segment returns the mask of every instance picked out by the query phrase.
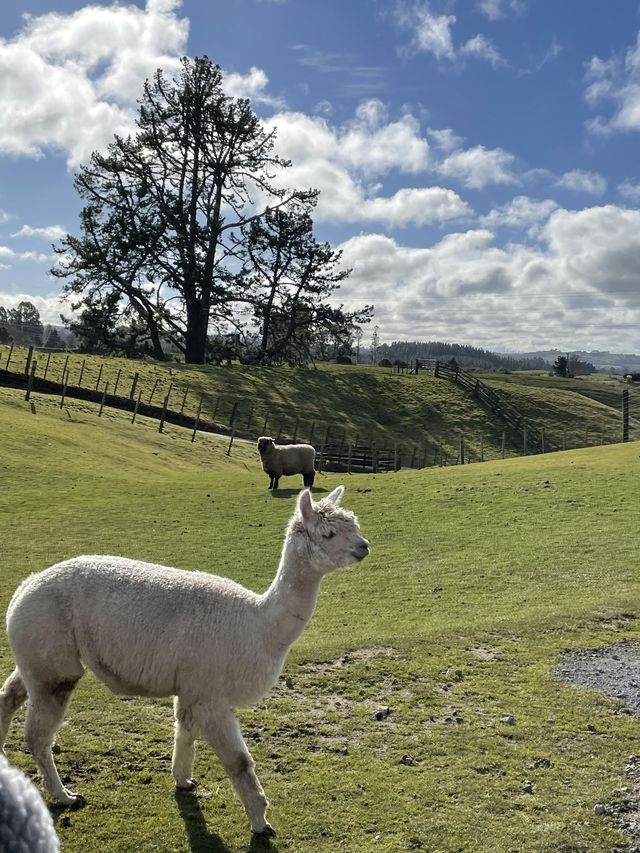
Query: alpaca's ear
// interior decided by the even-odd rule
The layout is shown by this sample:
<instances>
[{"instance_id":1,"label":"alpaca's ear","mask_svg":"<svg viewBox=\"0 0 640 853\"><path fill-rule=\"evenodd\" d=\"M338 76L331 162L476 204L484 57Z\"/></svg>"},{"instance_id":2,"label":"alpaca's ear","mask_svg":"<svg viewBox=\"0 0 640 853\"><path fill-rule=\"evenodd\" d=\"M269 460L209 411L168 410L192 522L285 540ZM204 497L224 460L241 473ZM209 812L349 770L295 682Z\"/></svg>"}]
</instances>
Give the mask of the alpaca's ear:
<instances>
[{"instance_id":1,"label":"alpaca's ear","mask_svg":"<svg viewBox=\"0 0 640 853\"><path fill-rule=\"evenodd\" d=\"M314 513L312 500L310 491L307 489L301 491L298 497L297 506L298 511L304 521L307 522L310 520Z\"/></svg>"},{"instance_id":2,"label":"alpaca's ear","mask_svg":"<svg viewBox=\"0 0 640 853\"><path fill-rule=\"evenodd\" d=\"M329 494L325 499L330 502L337 506L339 505L345 490L344 486L340 485Z\"/></svg>"}]
</instances>

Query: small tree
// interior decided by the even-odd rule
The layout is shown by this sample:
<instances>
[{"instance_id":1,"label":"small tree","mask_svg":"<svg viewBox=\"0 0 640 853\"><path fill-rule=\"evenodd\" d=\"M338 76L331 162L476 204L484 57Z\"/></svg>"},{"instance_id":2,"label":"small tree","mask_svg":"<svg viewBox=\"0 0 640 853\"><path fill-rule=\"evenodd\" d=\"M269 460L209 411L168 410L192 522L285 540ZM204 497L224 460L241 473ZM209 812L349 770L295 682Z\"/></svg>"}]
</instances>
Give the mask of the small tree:
<instances>
[{"instance_id":1,"label":"small tree","mask_svg":"<svg viewBox=\"0 0 640 853\"><path fill-rule=\"evenodd\" d=\"M553 368L555 375L566 378L568 373L568 361L567 357L562 355L557 357L557 358L553 365Z\"/></svg>"}]
</instances>

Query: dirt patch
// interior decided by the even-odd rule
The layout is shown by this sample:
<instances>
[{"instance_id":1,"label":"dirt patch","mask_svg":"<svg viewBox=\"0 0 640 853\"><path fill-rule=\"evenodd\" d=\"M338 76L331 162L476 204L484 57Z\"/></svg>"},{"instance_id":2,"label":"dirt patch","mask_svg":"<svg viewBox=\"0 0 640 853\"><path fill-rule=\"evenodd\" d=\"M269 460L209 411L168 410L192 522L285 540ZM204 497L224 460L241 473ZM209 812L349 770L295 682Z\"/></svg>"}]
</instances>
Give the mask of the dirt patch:
<instances>
[{"instance_id":1,"label":"dirt patch","mask_svg":"<svg viewBox=\"0 0 640 853\"><path fill-rule=\"evenodd\" d=\"M628 641L598 648L573 650L562 656L557 666L554 674L556 678L577 687L600 690L608 696L622 701L626 712L640 717L640 643Z\"/></svg>"},{"instance_id":2,"label":"dirt patch","mask_svg":"<svg viewBox=\"0 0 640 853\"><path fill-rule=\"evenodd\" d=\"M397 658L398 655L393 648L383 646L375 647L362 648L351 651L336 659L325 661L312 661L302 662L298 665L301 672L328 672L332 670L339 669L349 664L353 663L360 662L382 657L389 658Z\"/></svg>"},{"instance_id":3,"label":"dirt patch","mask_svg":"<svg viewBox=\"0 0 640 853\"><path fill-rule=\"evenodd\" d=\"M640 717L640 642L624 641L611 645L598 648L573 650L562 656L554 673L555 678L577 687L600 690L608 696L620 700L623 704L620 712ZM619 792L611 802L596 805L594 809L599 814L610 816L613 824L629 838L629 845L622 848L617 848L611 853L640 853L640 756L631 756L625 772L630 784Z\"/></svg>"}]
</instances>

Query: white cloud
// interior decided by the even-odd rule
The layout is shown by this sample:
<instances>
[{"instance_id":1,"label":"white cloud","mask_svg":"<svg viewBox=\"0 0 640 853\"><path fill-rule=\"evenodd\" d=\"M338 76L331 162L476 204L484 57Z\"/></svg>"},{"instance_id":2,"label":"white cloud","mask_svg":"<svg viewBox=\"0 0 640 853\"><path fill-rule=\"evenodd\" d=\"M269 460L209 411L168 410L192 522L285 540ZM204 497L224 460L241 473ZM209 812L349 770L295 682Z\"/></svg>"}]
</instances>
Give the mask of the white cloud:
<instances>
[{"instance_id":1,"label":"white cloud","mask_svg":"<svg viewBox=\"0 0 640 853\"><path fill-rule=\"evenodd\" d=\"M39 296L23 293L4 292L0 291L0 305L7 309L16 308L21 301L30 301L37 309L43 324L60 324L60 313L67 315L72 314L69 304L61 301L60 297L56 294L52 294L44 296Z\"/></svg>"},{"instance_id":2,"label":"white cloud","mask_svg":"<svg viewBox=\"0 0 640 853\"><path fill-rule=\"evenodd\" d=\"M11 235L13 238L32 237L48 240L59 240L68 232L59 225L55 225L44 227L34 227L27 225L23 225L19 230Z\"/></svg>"},{"instance_id":3,"label":"white cloud","mask_svg":"<svg viewBox=\"0 0 640 853\"><path fill-rule=\"evenodd\" d=\"M600 174L593 172L576 169L565 173L557 180L555 185L563 188L596 196L601 195L605 192L607 186L606 181Z\"/></svg>"},{"instance_id":4,"label":"white cloud","mask_svg":"<svg viewBox=\"0 0 640 853\"><path fill-rule=\"evenodd\" d=\"M184 53L189 23L175 15L180 0L148 0L144 10L132 5L86 6L69 15L51 13L37 17L26 15L24 29L12 40L0 39L0 108L3 118L0 128L0 153L38 157L52 149L66 153L70 167L75 167L95 149L103 147L117 133L125 134L132 129L135 98L140 97L142 82L160 66L173 73L178 67L180 54Z\"/></svg>"},{"instance_id":5,"label":"white cloud","mask_svg":"<svg viewBox=\"0 0 640 853\"><path fill-rule=\"evenodd\" d=\"M410 3L400 0L395 7L395 20L399 27L410 33L411 40L407 53L430 53L438 60L446 60L450 62L463 62L467 59L487 61L494 67L507 64L498 51L483 34L478 34L459 47L455 46L452 31L457 19L454 15L440 14L433 11L428 0Z\"/></svg>"},{"instance_id":6,"label":"white cloud","mask_svg":"<svg viewBox=\"0 0 640 853\"><path fill-rule=\"evenodd\" d=\"M625 180L618 185L617 189L621 196L626 199L635 204L640 203L640 182L628 180Z\"/></svg>"},{"instance_id":7,"label":"white cloud","mask_svg":"<svg viewBox=\"0 0 640 853\"><path fill-rule=\"evenodd\" d=\"M514 228L529 229L547 220L552 212L558 207L557 203L551 199L539 200L532 199L526 196L521 195L514 197L509 203L493 209L487 214L480 218L480 222L488 227L505 226Z\"/></svg>"},{"instance_id":8,"label":"white cloud","mask_svg":"<svg viewBox=\"0 0 640 853\"><path fill-rule=\"evenodd\" d=\"M514 242L503 248L494 245L492 231L475 229L447 235L429 248L410 248L382 234L365 234L348 239L342 246L344 264L354 271L339 293L347 306L373 302L383 339L444 339L464 341L492 348L534 349L551 345L579 349L610 349L614 339L622 351L635 351L640 320L640 212L609 205L577 211L553 210L541 233L542 241L535 248ZM519 201L521 209L529 205Z\"/></svg>"},{"instance_id":9,"label":"white cloud","mask_svg":"<svg viewBox=\"0 0 640 853\"><path fill-rule=\"evenodd\" d=\"M517 183L517 179L514 173L515 157L501 148L493 149L487 149L483 146L476 146L468 149L456 151L448 155L438 168L441 175L460 181L464 186L474 189L482 189L489 184L510 184Z\"/></svg>"},{"instance_id":10,"label":"white cloud","mask_svg":"<svg viewBox=\"0 0 640 853\"><path fill-rule=\"evenodd\" d=\"M283 98L271 96L265 91L269 81L267 75L262 69L252 66L247 74L242 74L235 72L227 72L223 78L223 87L227 95L236 98L248 98L254 103L283 108L285 103Z\"/></svg>"},{"instance_id":11,"label":"white cloud","mask_svg":"<svg viewBox=\"0 0 640 853\"><path fill-rule=\"evenodd\" d=\"M495 21L513 14L523 14L525 7L524 0L478 0L475 7L491 21Z\"/></svg>"},{"instance_id":12,"label":"white cloud","mask_svg":"<svg viewBox=\"0 0 640 853\"><path fill-rule=\"evenodd\" d=\"M587 85L585 92L585 98L592 107L597 107L601 104L611 104L614 110L610 116L599 115L587 123L588 128L595 133L605 135L617 132L640 131L640 33L634 45L628 49L624 56L618 55L606 61L594 56L588 64L585 78Z\"/></svg>"},{"instance_id":13,"label":"white cloud","mask_svg":"<svg viewBox=\"0 0 640 853\"><path fill-rule=\"evenodd\" d=\"M490 41L483 34L479 34L467 41L460 49L459 53L463 56L488 61L494 68L508 64Z\"/></svg>"},{"instance_id":14,"label":"white cloud","mask_svg":"<svg viewBox=\"0 0 640 853\"><path fill-rule=\"evenodd\" d=\"M408 113L396 121L389 121L384 103L371 99L360 103L353 120L335 127L319 116L313 117L300 113L280 113L264 122L267 129L277 128L277 146L279 153L294 163L281 177L283 185L318 188L321 192L315 217L320 221L348 222L371 221L382 222L392 226L446 221L470 213L469 207L453 190L437 186L417 186L401 189L389 196L382 195L380 184L370 182L373 177L385 176L392 171L415 175L425 172L430 168L429 144L420 134L419 122Z\"/></svg>"}]
</instances>

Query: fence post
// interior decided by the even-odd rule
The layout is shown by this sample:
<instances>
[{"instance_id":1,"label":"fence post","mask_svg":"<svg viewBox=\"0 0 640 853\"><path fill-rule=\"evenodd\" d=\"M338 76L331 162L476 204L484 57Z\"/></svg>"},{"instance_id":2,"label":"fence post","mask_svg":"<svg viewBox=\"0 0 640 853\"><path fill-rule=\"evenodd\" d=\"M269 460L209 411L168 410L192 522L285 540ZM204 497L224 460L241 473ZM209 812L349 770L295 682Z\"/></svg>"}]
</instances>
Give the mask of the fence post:
<instances>
[{"instance_id":1,"label":"fence post","mask_svg":"<svg viewBox=\"0 0 640 853\"><path fill-rule=\"evenodd\" d=\"M233 427L234 421L236 416L237 410L239 403L239 401L235 401L233 404L229 420L229 427Z\"/></svg>"},{"instance_id":2,"label":"fence post","mask_svg":"<svg viewBox=\"0 0 640 853\"><path fill-rule=\"evenodd\" d=\"M371 464L372 470L372 474L377 474L377 454L376 443L372 441L372 460Z\"/></svg>"},{"instance_id":3,"label":"fence post","mask_svg":"<svg viewBox=\"0 0 640 853\"><path fill-rule=\"evenodd\" d=\"M78 387L82 387L82 382L84 370L85 369L86 359L83 359L81 366L80 373L78 381Z\"/></svg>"},{"instance_id":4,"label":"fence post","mask_svg":"<svg viewBox=\"0 0 640 853\"><path fill-rule=\"evenodd\" d=\"M109 385L108 381L105 385L102 396L98 416L101 417L105 403L106 395L108 391L108 387Z\"/></svg>"},{"instance_id":5,"label":"fence post","mask_svg":"<svg viewBox=\"0 0 640 853\"><path fill-rule=\"evenodd\" d=\"M43 378L46 379L47 374L51 357L51 352L49 352L47 356L47 361L45 367L44 375Z\"/></svg>"},{"instance_id":6,"label":"fence post","mask_svg":"<svg viewBox=\"0 0 640 853\"><path fill-rule=\"evenodd\" d=\"M480 461L484 463L484 434L481 434L480 441Z\"/></svg>"},{"instance_id":7,"label":"fence post","mask_svg":"<svg viewBox=\"0 0 640 853\"><path fill-rule=\"evenodd\" d=\"M622 429L622 442L629 442L629 392L626 388L622 393L622 416L623 420Z\"/></svg>"},{"instance_id":8,"label":"fence post","mask_svg":"<svg viewBox=\"0 0 640 853\"><path fill-rule=\"evenodd\" d=\"M63 375L63 383L61 398L59 406L60 410L63 407L67 389L67 376L66 371Z\"/></svg>"},{"instance_id":9,"label":"fence post","mask_svg":"<svg viewBox=\"0 0 640 853\"><path fill-rule=\"evenodd\" d=\"M235 429L232 429L229 445L225 454L229 457L230 457L233 443L235 435Z\"/></svg>"},{"instance_id":10,"label":"fence post","mask_svg":"<svg viewBox=\"0 0 640 853\"><path fill-rule=\"evenodd\" d=\"M158 384L160 380L158 379L160 378L156 378L150 394L148 403L151 404L152 400Z\"/></svg>"},{"instance_id":11,"label":"fence post","mask_svg":"<svg viewBox=\"0 0 640 853\"><path fill-rule=\"evenodd\" d=\"M129 399L134 399L135 392L139 377L139 373L135 372L133 378L131 389L129 395Z\"/></svg>"},{"instance_id":12,"label":"fence post","mask_svg":"<svg viewBox=\"0 0 640 853\"><path fill-rule=\"evenodd\" d=\"M541 427L541 451L544 455L545 451L545 432L544 427Z\"/></svg>"},{"instance_id":13,"label":"fence post","mask_svg":"<svg viewBox=\"0 0 640 853\"><path fill-rule=\"evenodd\" d=\"M65 360L63 368L62 376L63 382L65 379L65 375L67 378L67 383L68 381L68 373L67 368L68 366L69 356L67 353Z\"/></svg>"},{"instance_id":14,"label":"fence post","mask_svg":"<svg viewBox=\"0 0 640 853\"><path fill-rule=\"evenodd\" d=\"M117 394L117 390L120 377L121 373L121 369L118 369L115 382L114 385L113 391L113 395L116 396Z\"/></svg>"},{"instance_id":15,"label":"fence post","mask_svg":"<svg viewBox=\"0 0 640 853\"><path fill-rule=\"evenodd\" d=\"M103 371L104 364L102 362L100 365L98 376L96 383L96 391L98 390L100 383Z\"/></svg>"},{"instance_id":16,"label":"fence post","mask_svg":"<svg viewBox=\"0 0 640 853\"><path fill-rule=\"evenodd\" d=\"M159 433L163 432L164 423L168 406L169 397L168 394L164 398L159 427Z\"/></svg>"},{"instance_id":17,"label":"fence post","mask_svg":"<svg viewBox=\"0 0 640 853\"><path fill-rule=\"evenodd\" d=\"M523 426L523 455L526 456L527 454L527 430L526 426Z\"/></svg>"},{"instance_id":18,"label":"fence post","mask_svg":"<svg viewBox=\"0 0 640 853\"><path fill-rule=\"evenodd\" d=\"M33 354L34 348L32 344L28 349L28 352L24 372L27 377L30 372L31 365Z\"/></svg>"},{"instance_id":19,"label":"fence post","mask_svg":"<svg viewBox=\"0 0 640 853\"><path fill-rule=\"evenodd\" d=\"M587 426L585 429L585 447L588 446L589 440L589 430Z\"/></svg>"},{"instance_id":20,"label":"fence post","mask_svg":"<svg viewBox=\"0 0 640 853\"><path fill-rule=\"evenodd\" d=\"M37 366L37 361L35 360L31 363L31 368L28 379L26 392L25 397L25 401L29 400L33 386L34 378Z\"/></svg>"},{"instance_id":21,"label":"fence post","mask_svg":"<svg viewBox=\"0 0 640 853\"><path fill-rule=\"evenodd\" d=\"M263 426L262 435L266 435L267 433L267 426L270 413L269 409L268 408L265 417Z\"/></svg>"},{"instance_id":22,"label":"fence post","mask_svg":"<svg viewBox=\"0 0 640 853\"><path fill-rule=\"evenodd\" d=\"M192 434L191 440L192 444L195 440L201 411L202 407L203 399L204 394L201 394L197 411L195 418L194 427Z\"/></svg>"},{"instance_id":23,"label":"fence post","mask_svg":"<svg viewBox=\"0 0 640 853\"><path fill-rule=\"evenodd\" d=\"M410 468L415 468L414 464L415 460L416 452L417 449L415 444L414 443L412 450L411 460L410 464Z\"/></svg>"},{"instance_id":24,"label":"fence post","mask_svg":"<svg viewBox=\"0 0 640 853\"><path fill-rule=\"evenodd\" d=\"M183 414L189 389L189 387L187 384L183 397L180 409L180 414L182 415Z\"/></svg>"},{"instance_id":25,"label":"fence post","mask_svg":"<svg viewBox=\"0 0 640 853\"><path fill-rule=\"evenodd\" d=\"M138 408L141 398L142 393L141 389L138 393L138 396L135 403L133 414L131 422L134 425L138 410ZM137 378L137 373L136 376Z\"/></svg>"},{"instance_id":26,"label":"fence post","mask_svg":"<svg viewBox=\"0 0 640 853\"><path fill-rule=\"evenodd\" d=\"M352 459L352 455L353 445L349 442L348 449L347 469L347 473L351 474Z\"/></svg>"},{"instance_id":27,"label":"fence post","mask_svg":"<svg viewBox=\"0 0 640 853\"><path fill-rule=\"evenodd\" d=\"M9 351L5 368L8 371L11 358L13 352L14 344L12 341L9 348Z\"/></svg>"},{"instance_id":28,"label":"fence post","mask_svg":"<svg viewBox=\"0 0 640 853\"><path fill-rule=\"evenodd\" d=\"M398 464L398 446L397 441L398 440L394 439L394 471L397 471L399 467Z\"/></svg>"},{"instance_id":29,"label":"fence post","mask_svg":"<svg viewBox=\"0 0 640 853\"><path fill-rule=\"evenodd\" d=\"M214 422L214 424L221 399L219 395L216 400L216 402L212 416L212 422Z\"/></svg>"},{"instance_id":30,"label":"fence post","mask_svg":"<svg viewBox=\"0 0 640 853\"><path fill-rule=\"evenodd\" d=\"M464 450L465 452L464 443L464 438L462 434L460 434L459 443L459 464L464 465L465 461Z\"/></svg>"}]
</instances>

